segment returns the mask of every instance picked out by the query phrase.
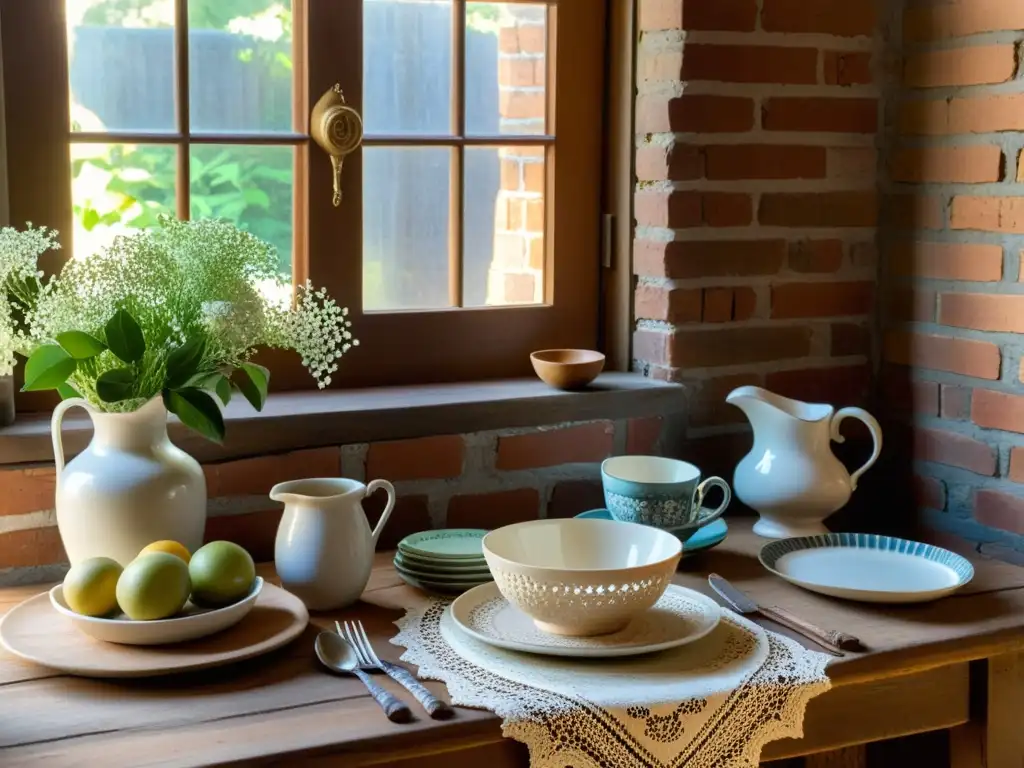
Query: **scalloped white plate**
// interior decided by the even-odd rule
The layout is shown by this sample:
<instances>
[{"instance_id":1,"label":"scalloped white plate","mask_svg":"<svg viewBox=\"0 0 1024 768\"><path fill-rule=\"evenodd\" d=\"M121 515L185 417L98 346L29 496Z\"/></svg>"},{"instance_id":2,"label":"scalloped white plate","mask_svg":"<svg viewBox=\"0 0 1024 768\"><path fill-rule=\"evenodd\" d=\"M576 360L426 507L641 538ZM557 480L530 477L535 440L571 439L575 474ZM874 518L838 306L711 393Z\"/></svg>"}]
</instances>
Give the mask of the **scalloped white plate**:
<instances>
[{"instance_id":1,"label":"scalloped white plate","mask_svg":"<svg viewBox=\"0 0 1024 768\"><path fill-rule=\"evenodd\" d=\"M680 646L700 640L714 630L721 618L721 608L711 599L695 591L676 585L670 585L655 606L634 618L624 629L605 635L581 637L572 637L550 634L538 629L531 618L510 603L502 596L495 583L487 583L469 590L454 601L450 607L452 619L463 632L480 641L504 649L544 655L597 658L646 654Z\"/></svg>"}]
</instances>

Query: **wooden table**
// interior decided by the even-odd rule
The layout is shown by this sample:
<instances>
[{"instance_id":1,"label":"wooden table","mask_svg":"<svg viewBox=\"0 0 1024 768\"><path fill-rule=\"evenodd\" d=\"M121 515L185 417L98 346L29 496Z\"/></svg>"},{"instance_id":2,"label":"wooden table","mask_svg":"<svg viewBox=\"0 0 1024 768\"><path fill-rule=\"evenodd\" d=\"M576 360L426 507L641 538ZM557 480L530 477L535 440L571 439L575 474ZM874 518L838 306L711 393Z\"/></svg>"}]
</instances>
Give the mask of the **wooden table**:
<instances>
[{"instance_id":1,"label":"wooden table","mask_svg":"<svg viewBox=\"0 0 1024 768\"><path fill-rule=\"evenodd\" d=\"M411 725L391 725L356 680L326 675L317 665L312 650L314 635L337 618L362 618L383 657L397 660L402 650L387 643L402 608L424 598L401 582L381 553L361 605L335 615L316 615L301 639L271 655L232 667L168 679L97 681L61 675L0 652L0 766L195 766L255 764L298 765L501 766L526 765L525 748L501 737L499 719L485 711L461 709L447 722L429 721L421 712ZM807 766L858 766L864 762L863 743L949 727L953 768L1022 768L1024 753L1024 569L992 561L976 561L976 580L959 594L928 606L876 607L846 603L804 592L764 572L755 559L762 541L750 533L749 521L732 521L730 537L717 549L683 562L676 581L707 593L705 575L715 570L762 602L781 605L820 625L851 631L864 640L870 651L836 660L828 666L833 689L809 703L803 739L772 742L765 750L765 761L808 754ZM0 614L42 589L38 586L0 590ZM416 706L409 696L383 677L383 682ZM438 694L445 693L442 684L428 684Z\"/></svg>"}]
</instances>

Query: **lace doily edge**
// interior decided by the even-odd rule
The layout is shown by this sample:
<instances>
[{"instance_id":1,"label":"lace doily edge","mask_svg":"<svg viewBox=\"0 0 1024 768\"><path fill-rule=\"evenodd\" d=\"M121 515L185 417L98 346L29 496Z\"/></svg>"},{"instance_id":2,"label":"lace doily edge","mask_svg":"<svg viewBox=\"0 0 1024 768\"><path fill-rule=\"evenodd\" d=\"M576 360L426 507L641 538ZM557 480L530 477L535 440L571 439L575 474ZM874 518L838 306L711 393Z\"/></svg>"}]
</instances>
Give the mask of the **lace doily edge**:
<instances>
[{"instance_id":1,"label":"lace doily edge","mask_svg":"<svg viewBox=\"0 0 1024 768\"><path fill-rule=\"evenodd\" d=\"M808 650L794 640L779 634L764 630L797 652L812 655L814 680L806 683L792 690L785 705L779 714L779 718L772 726L770 731L765 727L752 734L744 751L744 758L753 766L758 766L761 761L761 754L766 744L786 738L799 739L804 736L803 724L807 706L811 699L831 689L832 685L825 670L832 657L823 653Z\"/></svg>"},{"instance_id":2,"label":"lace doily edge","mask_svg":"<svg viewBox=\"0 0 1024 768\"><path fill-rule=\"evenodd\" d=\"M418 666L418 677L445 683L452 705L490 711L501 719L502 736L523 743L529 751L531 768L561 768L565 755L554 763L537 757L546 734L541 723L522 718L519 714L495 701L485 703L474 697L474 690L467 680L453 679L435 666L430 653L410 643L407 628L414 621L420 620L425 612L423 608L409 608L403 616L393 622L400 632L388 642L405 649L399 660ZM831 682L824 669L832 658L826 654L809 651L790 638L763 630L772 635L792 652L811 655L815 680L802 685L791 692L777 720L751 734L744 748L742 758L750 767L759 765L761 753L768 743L787 738L798 739L803 737L803 721L809 700L831 689Z\"/></svg>"},{"instance_id":3,"label":"lace doily edge","mask_svg":"<svg viewBox=\"0 0 1024 768\"><path fill-rule=\"evenodd\" d=\"M491 711L502 719L502 732L504 737L513 738L510 728L520 719L512 720L513 714L511 708L502 707L499 702L491 701L484 703L473 696L475 690L470 683L459 678L453 678L435 665L431 654L427 651L416 647L415 643L410 643L406 630L409 624L422 618L423 610L418 608L408 608L404 616L393 622L399 629L399 633L388 642L405 649L399 660L418 666L418 677L445 683L452 705Z\"/></svg>"}]
</instances>

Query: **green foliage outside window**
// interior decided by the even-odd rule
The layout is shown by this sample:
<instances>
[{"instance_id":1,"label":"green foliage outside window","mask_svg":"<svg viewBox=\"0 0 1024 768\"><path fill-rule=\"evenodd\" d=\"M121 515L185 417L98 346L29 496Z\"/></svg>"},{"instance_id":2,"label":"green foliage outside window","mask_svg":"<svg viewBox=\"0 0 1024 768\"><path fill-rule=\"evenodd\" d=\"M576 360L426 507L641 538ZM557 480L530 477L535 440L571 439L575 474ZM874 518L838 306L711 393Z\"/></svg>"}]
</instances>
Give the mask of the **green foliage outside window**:
<instances>
[{"instance_id":1,"label":"green foliage outside window","mask_svg":"<svg viewBox=\"0 0 1024 768\"><path fill-rule=\"evenodd\" d=\"M196 218L223 217L277 247L281 272L291 271L293 150L286 146L255 146L193 145L190 154L191 174L190 185L191 215ZM158 216L175 211L176 148L170 146L113 144L74 148L72 174L76 191L74 210L76 226L90 233L98 227L117 226L119 230L155 227ZM291 78L291 11L277 0L192 0L189 4L190 28L242 32L269 19L279 22L268 26L280 31L276 39L261 38L258 44L238 50L239 61L262 69L261 85L286 91ZM105 0L89 7L82 17L83 24L103 26L168 26L159 20L169 18L167 4L173 0ZM262 114L260 123L288 127L290 114ZM275 106L288 101L273 98L268 103Z\"/></svg>"},{"instance_id":2,"label":"green foliage outside window","mask_svg":"<svg viewBox=\"0 0 1024 768\"><path fill-rule=\"evenodd\" d=\"M223 217L278 248L281 272L290 273L292 244L293 153L288 147L203 145L191 148L191 215L196 218ZM176 149L171 146L112 144L73 147L73 173L76 228L89 232L104 227L143 229L155 226L159 216L175 212ZM189 28L239 32L254 29L270 29L279 32L275 40L260 36L259 44L238 50L239 61L262 69L267 87L287 90L292 74L291 43L292 23L290 3L279 0L189 0ZM168 27L166 20L173 18L174 0L100 0L89 5L82 17L83 25ZM496 34L502 22L503 9L498 4L474 3L470 5L466 26L479 32ZM290 122L290 114L261 114L261 124L286 127ZM285 109L286 100L271 99L267 103Z\"/></svg>"}]
</instances>

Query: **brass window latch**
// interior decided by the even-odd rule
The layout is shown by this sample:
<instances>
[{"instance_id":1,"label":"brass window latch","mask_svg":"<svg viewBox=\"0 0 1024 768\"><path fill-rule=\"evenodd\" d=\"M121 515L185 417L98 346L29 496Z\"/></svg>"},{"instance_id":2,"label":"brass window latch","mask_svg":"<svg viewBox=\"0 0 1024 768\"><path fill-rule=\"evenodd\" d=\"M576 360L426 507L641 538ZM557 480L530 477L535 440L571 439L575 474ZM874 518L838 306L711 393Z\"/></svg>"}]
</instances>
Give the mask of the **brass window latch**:
<instances>
[{"instance_id":1,"label":"brass window latch","mask_svg":"<svg viewBox=\"0 0 1024 768\"><path fill-rule=\"evenodd\" d=\"M311 135L318 145L330 156L333 168L333 203L336 208L342 201L341 181L344 158L361 146L363 134L363 126L361 117L357 110L347 104L340 84L336 84L324 94L314 106L311 115Z\"/></svg>"}]
</instances>

